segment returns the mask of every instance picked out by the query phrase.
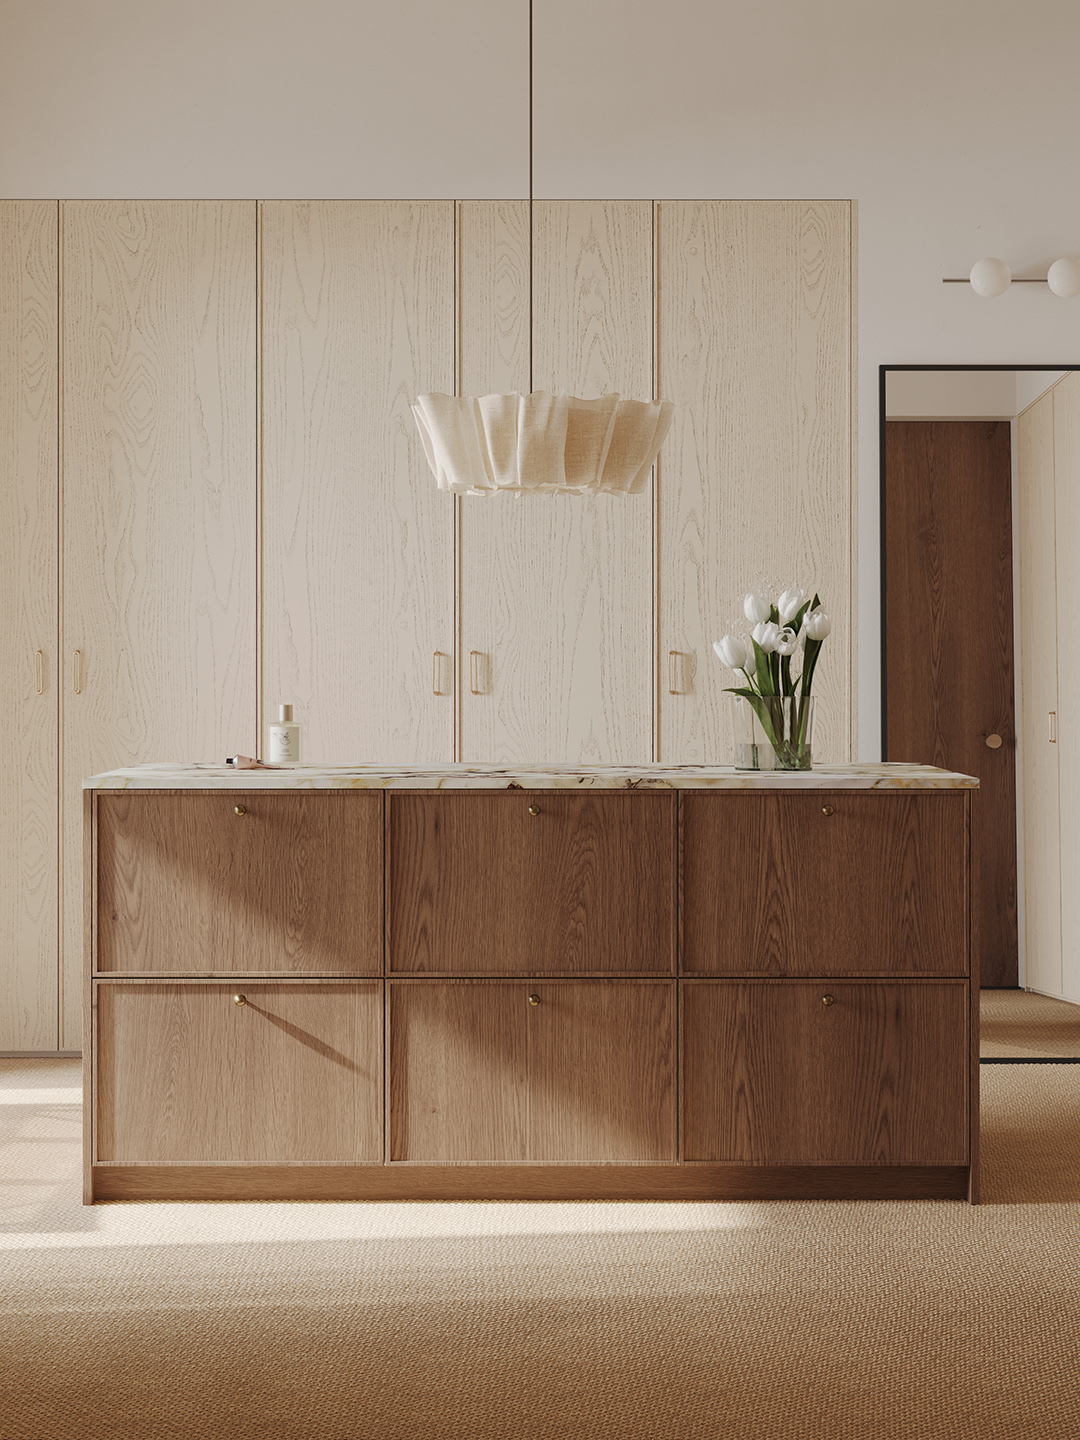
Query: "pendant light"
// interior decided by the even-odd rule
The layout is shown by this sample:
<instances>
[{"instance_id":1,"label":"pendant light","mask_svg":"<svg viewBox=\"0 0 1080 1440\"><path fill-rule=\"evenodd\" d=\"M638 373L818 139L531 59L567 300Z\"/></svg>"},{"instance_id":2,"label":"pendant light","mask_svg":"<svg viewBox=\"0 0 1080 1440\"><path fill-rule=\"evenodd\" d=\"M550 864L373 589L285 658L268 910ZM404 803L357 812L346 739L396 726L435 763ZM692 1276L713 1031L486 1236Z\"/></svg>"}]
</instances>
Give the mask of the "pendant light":
<instances>
[{"instance_id":1,"label":"pendant light","mask_svg":"<svg viewBox=\"0 0 1080 1440\"><path fill-rule=\"evenodd\" d=\"M534 493L641 493L673 417L674 405L625 399L615 393L593 400L532 389L533 179L533 4L529 1L529 274L530 296L529 345L530 393L457 396L435 393L418 396L412 408L429 464L440 489L471 496Z\"/></svg>"}]
</instances>

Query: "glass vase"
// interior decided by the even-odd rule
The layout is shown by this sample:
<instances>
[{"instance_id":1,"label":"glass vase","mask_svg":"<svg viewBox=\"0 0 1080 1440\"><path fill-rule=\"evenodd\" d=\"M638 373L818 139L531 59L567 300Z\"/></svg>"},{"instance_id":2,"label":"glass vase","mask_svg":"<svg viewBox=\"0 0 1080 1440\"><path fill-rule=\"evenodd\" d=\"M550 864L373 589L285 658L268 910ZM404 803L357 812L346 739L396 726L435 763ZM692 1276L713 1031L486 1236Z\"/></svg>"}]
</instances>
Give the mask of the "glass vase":
<instances>
[{"instance_id":1,"label":"glass vase","mask_svg":"<svg viewBox=\"0 0 1080 1440\"><path fill-rule=\"evenodd\" d=\"M811 770L811 762L815 701L813 697L796 695L789 697L732 697L736 769L759 771L774 770L797 771Z\"/></svg>"}]
</instances>

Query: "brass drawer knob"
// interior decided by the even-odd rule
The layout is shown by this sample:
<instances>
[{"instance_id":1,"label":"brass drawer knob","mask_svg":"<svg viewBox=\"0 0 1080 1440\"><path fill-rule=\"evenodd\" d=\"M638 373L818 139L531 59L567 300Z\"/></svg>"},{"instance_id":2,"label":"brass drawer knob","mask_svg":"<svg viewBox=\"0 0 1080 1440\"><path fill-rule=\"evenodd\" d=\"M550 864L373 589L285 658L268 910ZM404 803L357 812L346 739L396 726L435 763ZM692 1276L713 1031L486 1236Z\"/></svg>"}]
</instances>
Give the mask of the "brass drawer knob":
<instances>
[{"instance_id":1,"label":"brass drawer knob","mask_svg":"<svg viewBox=\"0 0 1080 1440\"><path fill-rule=\"evenodd\" d=\"M533 993L528 996L528 1002L530 1006L538 1006L541 1002L541 998L539 994Z\"/></svg>"},{"instance_id":2,"label":"brass drawer knob","mask_svg":"<svg viewBox=\"0 0 1080 1440\"><path fill-rule=\"evenodd\" d=\"M1001 735L996 733L992 733L986 736L985 743L987 747L995 750L1002 747L1003 741Z\"/></svg>"},{"instance_id":3,"label":"brass drawer knob","mask_svg":"<svg viewBox=\"0 0 1080 1440\"><path fill-rule=\"evenodd\" d=\"M534 817L539 816L540 812L540 806L533 804L528 807L528 813Z\"/></svg>"},{"instance_id":4,"label":"brass drawer knob","mask_svg":"<svg viewBox=\"0 0 1080 1440\"><path fill-rule=\"evenodd\" d=\"M243 817L247 812L245 806L241 805L234 806L234 813L238 816Z\"/></svg>"},{"instance_id":5,"label":"brass drawer knob","mask_svg":"<svg viewBox=\"0 0 1080 1440\"><path fill-rule=\"evenodd\" d=\"M239 1007L245 1006L248 1003L245 995L241 993L233 995L233 1003Z\"/></svg>"},{"instance_id":6,"label":"brass drawer knob","mask_svg":"<svg viewBox=\"0 0 1080 1440\"><path fill-rule=\"evenodd\" d=\"M822 807L822 814L827 817L832 816L835 812L835 807L831 805L826 805Z\"/></svg>"},{"instance_id":7,"label":"brass drawer knob","mask_svg":"<svg viewBox=\"0 0 1080 1440\"><path fill-rule=\"evenodd\" d=\"M823 1005L827 1007L832 1005L836 1002L834 996L830 994L825 994L822 998Z\"/></svg>"}]
</instances>

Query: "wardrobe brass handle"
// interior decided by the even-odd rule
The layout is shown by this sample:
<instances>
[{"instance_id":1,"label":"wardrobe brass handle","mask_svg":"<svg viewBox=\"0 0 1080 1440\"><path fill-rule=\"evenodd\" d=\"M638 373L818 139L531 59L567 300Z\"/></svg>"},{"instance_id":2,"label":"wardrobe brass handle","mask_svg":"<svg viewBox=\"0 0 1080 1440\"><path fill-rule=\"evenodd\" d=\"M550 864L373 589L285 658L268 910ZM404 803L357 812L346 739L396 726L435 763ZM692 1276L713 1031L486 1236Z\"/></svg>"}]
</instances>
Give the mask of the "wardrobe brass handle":
<instances>
[{"instance_id":1,"label":"wardrobe brass handle","mask_svg":"<svg viewBox=\"0 0 1080 1440\"><path fill-rule=\"evenodd\" d=\"M482 693L479 684L479 660L481 652L474 650L470 652L470 690L473 695L478 695Z\"/></svg>"},{"instance_id":2,"label":"wardrobe brass handle","mask_svg":"<svg viewBox=\"0 0 1080 1440\"><path fill-rule=\"evenodd\" d=\"M82 694L82 677L81 654L81 650L74 650L72 658L72 675L73 689L75 694Z\"/></svg>"},{"instance_id":3,"label":"wardrobe brass handle","mask_svg":"<svg viewBox=\"0 0 1080 1440\"><path fill-rule=\"evenodd\" d=\"M1049 732L1049 743L1057 743L1057 716L1056 712L1048 712Z\"/></svg>"},{"instance_id":4,"label":"wardrobe brass handle","mask_svg":"<svg viewBox=\"0 0 1080 1440\"><path fill-rule=\"evenodd\" d=\"M669 694L674 695L680 693L677 687L676 681L677 659L679 652L672 649L669 653Z\"/></svg>"},{"instance_id":5,"label":"wardrobe brass handle","mask_svg":"<svg viewBox=\"0 0 1080 1440\"><path fill-rule=\"evenodd\" d=\"M41 696L44 692L44 652L40 649L35 652L35 675L36 693Z\"/></svg>"},{"instance_id":6,"label":"wardrobe brass handle","mask_svg":"<svg viewBox=\"0 0 1080 1440\"><path fill-rule=\"evenodd\" d=\"M432 690L434 695L442 695L441 681L443 652L433 651L432 676Z\"/></svg>"}]
</instances>

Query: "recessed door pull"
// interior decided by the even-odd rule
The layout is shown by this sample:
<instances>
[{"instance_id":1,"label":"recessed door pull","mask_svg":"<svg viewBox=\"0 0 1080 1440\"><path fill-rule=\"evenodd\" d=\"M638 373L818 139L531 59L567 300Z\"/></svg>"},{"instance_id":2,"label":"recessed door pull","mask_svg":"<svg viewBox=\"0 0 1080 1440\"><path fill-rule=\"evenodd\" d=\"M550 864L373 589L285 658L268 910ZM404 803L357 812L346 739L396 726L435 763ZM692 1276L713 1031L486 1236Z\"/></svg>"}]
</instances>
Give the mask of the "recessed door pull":
<instances>
[{"instance_id":1,"label":"recessed door pull","mask_svg":"<svg viewBox=\"0 0 1080 1440\"><path fill-rule=\"evenodd\" d=\"M1049 743L1057 743L1057 717L1055 711L1051 711L1048 716L1049 726Z\"/></svg>"}]
</instances>

